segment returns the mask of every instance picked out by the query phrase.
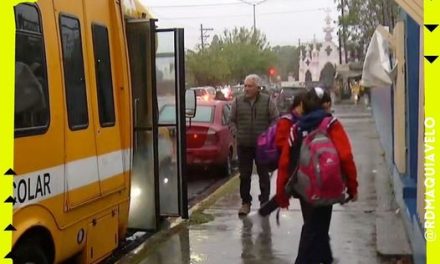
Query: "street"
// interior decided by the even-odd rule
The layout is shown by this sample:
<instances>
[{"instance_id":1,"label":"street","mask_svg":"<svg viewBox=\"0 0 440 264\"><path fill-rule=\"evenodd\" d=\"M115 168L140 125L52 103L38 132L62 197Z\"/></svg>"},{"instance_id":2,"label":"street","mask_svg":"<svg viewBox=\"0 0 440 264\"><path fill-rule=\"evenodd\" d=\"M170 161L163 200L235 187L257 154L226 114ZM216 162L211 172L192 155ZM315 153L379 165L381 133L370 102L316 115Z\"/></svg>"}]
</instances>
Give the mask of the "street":
<instances>
[{"instance_id":1,"label":"street","mask_svg":"<svg viewBox=\"0 0 440 264\"><path fill-rule=\"evenodd\" d=\"M275 213L262 221L253 220L248 217L239 220L237 213L240 203L238 188L239 180L235 177L228 184L234 185L232 190L207 209L205 213L214 216L214 220L204 224L185 227L162 243L155 245L154 249L146 250L146 255L141 254L135 257L143 264L178 263L207 263L211 264L232 263L272 263L277 264L292 263L296 256L302 223L301 211L297 200L291 200L291 208L280 212L280 226L276 226ZM375 182L378 172L385 172L381 148L378 139L373 121L369 112L363 106L345 105L335 106L335 114L346 128L351 140L358 172L359 190L359 201L343 206L334 206L330 234L333 253L339 264L345 263L350 264L356 263L375 264L396 263L380 258L376 250L376 216L377 200L375 188ZM259 194L257 176L253 175L252 192L254 199ZM274 192L274 184L276 176L275 172L272 178L272 195ZM120 260L120 263L128 263L132 257ZM256 211L257 205L253 204L252 210Z\"/></svg>"}]
</instances>

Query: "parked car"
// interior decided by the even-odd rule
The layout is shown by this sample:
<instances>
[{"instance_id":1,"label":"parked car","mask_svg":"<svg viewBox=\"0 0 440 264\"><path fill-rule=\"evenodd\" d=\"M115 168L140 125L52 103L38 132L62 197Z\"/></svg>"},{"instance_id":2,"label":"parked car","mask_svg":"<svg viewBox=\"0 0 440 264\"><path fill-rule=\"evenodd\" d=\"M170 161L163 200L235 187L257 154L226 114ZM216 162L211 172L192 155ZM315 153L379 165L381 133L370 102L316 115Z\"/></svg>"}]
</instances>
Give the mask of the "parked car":
<instances>
[{"instance_id":1,"label":"parked car","mask_svg":"<svg viewBox=\"0 0 440 264\"><path fill-rule=\"evenodd\" d=\"M235 85L237 86L232 86L231 89L232 97L234 98L244 93L244 85Z\"/></svg>"},{"instance_id":2,"label":"parked car","mask_svg":"<svg viewBox=\"0 0 440 264\"><path fill-rule=\"evenodd\" d=\"M234 139L228 125L228 120L231 106L229 101L221 101L215 100L207 101L199 100L197 103L197 109L195 117L190 120L187 124L186 130L187 160L187 165L191 167L201 167L205 169L211 169L220 172L222 176L229 176L232 172L232 161L235 156L235 148ZM159 122L163 124L170 123L174 123L175 104L165 104L160 111L159 116Z\"/></svg>"},{"instance_id":3,"label":"parked car","mask_svg":"<svg viewBox=\"0 0 440 264\"><path fill-rule=\"evenodd\" d=\"M277 96L276 101L278 109L280 113L284 113L288 112L290 106L293 102L295 95L296 95L302 92L306 92L307 91L306 87L302 86L290 86L286 87L282 87L279 95Z\"/></svg>"},{"instance_id":4,"label":"parked car","mask_svg":"<svg viewBox=\"0 0 440 264\"><path fill-rule=\"evenodd\" d=\"M196 96L197 98L202 99L205 101L214 100L216 96L216 90L214 87L208 86L204 86L206 87L193 87L189 89L194 90L195 90Z\"/></svg>"}]
</instances>

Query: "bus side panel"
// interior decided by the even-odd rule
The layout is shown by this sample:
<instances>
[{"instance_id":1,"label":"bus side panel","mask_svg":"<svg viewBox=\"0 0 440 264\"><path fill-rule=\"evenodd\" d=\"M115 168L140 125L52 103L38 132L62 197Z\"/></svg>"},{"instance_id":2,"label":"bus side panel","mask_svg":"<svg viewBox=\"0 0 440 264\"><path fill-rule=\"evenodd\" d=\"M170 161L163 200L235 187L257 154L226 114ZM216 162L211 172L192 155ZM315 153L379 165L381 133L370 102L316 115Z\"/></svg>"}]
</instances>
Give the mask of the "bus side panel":
<instances>
[{"instance_id":1,"label":"bus side panel","mask_svg":"<svg viewBox=\"0 0 440 264\"><path fill-rule=\"evenodd\" d=\"M128 50L126 45L125 29L125 25L122 13L121 1L113 1L114 5L112 6L111 17L114 27L113 41L114 46L113 50L115 54L114 59L114 63L120 67L116 70L120 73L120 79L117 80L117 87L122 89L117 94L120 106L118 110L120 118L121 136L122 145L125 150L124 158L125 184L126 189L125 189L123 194L126 199L120 206L119 211L119 222L120 238L124 235L128 226L129 200L131 182L132 158L133 145L132 138L133 133L132 116L132 106L131 89L129 73Z\"/></svg>"},{"instance_id":2,"label":"bus side panel","mask_svg":"<svg viewBox=\"0 0 440 264\"><path fill-rule=\"evenodd\" d=\"M95 134L96 138L101 191L103 195L119 190L124 187L123 162L124 149L121 140L121 129L120 122L121 118L117 110L120 108L119 97L124 91L119 88L122 80L121 69L123 65L116 64L115 59L118 55L115 51L114 39L113 35L117 33L117 21L112 20L111 12L114 2L106 0L96 0L92 1L84 1L86 37L88 51L88 64L93 67L89 67L91 79L91 91L94 108L94 117L96 130Z\"/></svg>"},{"instance_id":3,"label":"bus side panel","mask_svg":"<svg viewBox=\"0 0 440 264\"><path fill-rule=\"evenodd\" d=\"M54 0L55 14L55 19L58 26L57 34L59 34L59 46L60 46L63 71L63 88L61 89L65 91L66 112L65 133L65 167L67 210L71 210L83 204L99 197L101 193L99 182L98 159L96 150L95 127L93 111L94 107L92 97L92 82L90 74L91 65L87 63L88 48L86 38L86 25L84 19L82 1ZM76 190L81 188L85 189L80 194Z\"/></svg>"},{"instance_id":4,"label":"bus side panel","mask_svg":"<svg viewBox=\"0 0 440 264\"><path fill-rule=\"evenodd\" d=\"M50 112L50 122L48 130L43 134L15 138L15 152L16 186L21 188L22 202L14 207L14 225L18 230L13 237L14 245L27 228L36 224L49 223L46 227L50 232L54 240L56 256L55 263L78 253L85 246L85 242L77 240L81 230L85 230L99 215L106 214L114 208L118 208L118 216L119 237L125 233L127 228L132 148L132 134L131 97L128 71L127 52L124 35L124 30L119 1L107 1L110 22L109 26L115 106L115 112L118 130L116 138L111 137L119 146L114 150L122 152L123 180L109 183L109 192L101 196L99 178L93 180L70 190L69 177L65 178L67 168L63 168L67 164L91 158L98 158L97 147L95 143L95 124L99 124L97 110L93 110L96 98L95 78L90 76L95 70L93 62L87 59L93 57L87 54L94 51L86 35L89 25L81 18L85 14L81 1L59 0L39 0L38 4L41 14L47 69ZM87 85L87 102L89 118L88 128L77 133L81 135L74 135L75 131L70 130L67 118L63 68L62 45L60 33L59 14L75 15L80 19L84 62L84 72ZM49 186L43 196L33 200L29 192L39 180ZM80 178L85 176L80 173L71 176ZM95 95L91 95L91 89L95 89ZM107 151L105 145L102 155ZM87 192L91 188L94 192Z\"/></svg>"},{"instance_id":5,"label":"bus side panel","mask_svg":"<svg viewBox=\"0 0 440 264\"><path fill-rule=\"evenodd\" d=\"M52 1L46 0L40 0L37 5L41 16L41 23L44 39L44 44L47 78L47 82L50 112L50 119L48 128L46 133L15 138L14 158L15 168L17 175L14 179L14 194L18 203L13 207L15 208L38 202L38 201L48 199L64 193L64 170L55 170L53 174L47 169L61 166L64 162L64 104L62 87L61 70L57 37L55 33L57 31L54 19ZM59 198L51 207L45 207L54 217L57 226L63 226L64 200ZM14 211L14 226L19 226L21 219L29 219L33 217L33 210L23 209L20 214L26 216L22 218L17 218ZM16 232L14 232L14 244L17 237ZM18 101L24 98L17 98ZM28 175L24 178L20 176Z\"/></svg>"}]
</instances>

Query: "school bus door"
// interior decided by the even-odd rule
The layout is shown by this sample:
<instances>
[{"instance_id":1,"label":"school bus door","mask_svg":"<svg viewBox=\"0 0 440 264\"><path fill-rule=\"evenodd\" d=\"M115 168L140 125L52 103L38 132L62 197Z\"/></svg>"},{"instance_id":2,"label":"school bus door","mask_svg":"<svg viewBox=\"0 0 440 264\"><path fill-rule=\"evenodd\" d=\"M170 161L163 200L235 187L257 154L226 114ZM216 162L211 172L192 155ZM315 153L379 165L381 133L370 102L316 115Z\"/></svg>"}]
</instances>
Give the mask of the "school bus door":
<instances>
[{"instance_id":1,"label":"school bus door","mask_svg":"<svg viewBox=\"0 0 440 264\"><path fill-rule=\"evenodd\" d=\"M89 50L88 57L89 65L95 66L89 68L92 82L91 89L91 99L93 102L93 118L95 125L96 146L98 157L98 167L100 182L101 193L104 195L118 190L124 187L124 181L123 156L125 151L122 147L121 131L118 107L121 96L122 90L129 88L124 86L122 75L124 73L116 68L121 66L116 63L116 57L121 55L117 48L116 38L118 25L116 20L112 19L111 1L103 0L96 0L92 1L85 1L85 8L87 27L86 31ZM129 128L124 128L124 132ZM115 89L118 87L122 89Z\"/></svg>"},{"instance_id":2,"label":"school bus door","mask_svg":"<svg viewBox=\"0 0 440 264\"><path fill-rule=\"evenodd\" d=\"M131 193L129 221L129 228L156 230L160 226L160 216L169 215L187 217L187 192L182 165L185 157L182 153L185 137L185 127L184 110L176 110L184 107L184 93L180 90L184 82L183 73L183 30L156 31L155 20L135 19L129 19L126 24L127 39L130 62L134 122L133 171L131 179ZM165 60L173 68L168 68L170 79L164 81L170 85L167 91L161 90L164 80L160 78L158 63L164 54L160 54L163 49L161 45L165 45L165 40L168 45L164 48L173 50ZM159 120L160 110L165 103L173 107L177 104L172 117L175 121L165 124ZM176 42L175 34L179 34L181 41ZM160 37L165 33L169 34L164 38ZM175 51L178 42L179 53ZM175 57L178 53L181 57L179 59ZM179 70L175 69L179 65Z\"/></svg>"},{"instance_id":3,"label":"school bus door","mask_svg":"<svg viewBox=\"0 0 440 264\"><path fill-rule=\"evenodd\" d=\"M188 217L187 185L186 178L186 127L185 104L185 82L184 59L184 33L183 29L158 29L156 32L156 42L157 46L155 63L156 75L156 89L158 104L158 117L156 121L159 129L159 136L158 157L160 159L159 170L159 182L160 214L163 216L182 216L184 219ZM171 159L167 160L160 157L166 157L169 150L168 144L159 144L166 139L168 134L171 141L172 146L171 153Z\"/></svg>"},{"instance_id":4,"label":"school bus door","mask_svg":"<svg viewBox=\"0 0 440 264\"><path fill-rule=\"evenodd\" d=\"M54 3L58 24L58 31L62 53L63 72L65 97L67 110L67 115L65 133L65 171L67 210L71 209L84 203L100 196L101 192L99 183L99 179L95 133L95 128L92 104L91 89L90 66L86 63L88 54L86 46L85 35L85 24L82 1L67 1L55 0Z\"/></svg>"},{"instance_id":5,"label":"school bus door","mask_svg":"<svg viewBox=\"0 0 440 264\"><path fill-rule=\"evenodd\" d=\"M153 230L157 230L159 226L159 214L158 193L157 176L158 160L154 158L157 151L157 128L153 123L155 113L154 108L155 97L154 88L154 68L153 64L154 52L154 36L155 20L135 19L130 19L126 21L126 34L130 66L130 74L132 95L133 127L133 166L131 180L131 188L129 218L129 227L134 229Z\"/></svg>"}]
</instances>

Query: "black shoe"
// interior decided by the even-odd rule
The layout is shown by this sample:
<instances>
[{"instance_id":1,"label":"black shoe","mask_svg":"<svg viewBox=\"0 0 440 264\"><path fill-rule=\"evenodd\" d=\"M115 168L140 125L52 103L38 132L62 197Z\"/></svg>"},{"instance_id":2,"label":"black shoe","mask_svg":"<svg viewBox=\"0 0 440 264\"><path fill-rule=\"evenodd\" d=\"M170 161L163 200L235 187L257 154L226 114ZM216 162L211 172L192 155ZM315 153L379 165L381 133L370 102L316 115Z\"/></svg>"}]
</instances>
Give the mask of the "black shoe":
<instances>
[{"instance_id":1,"label":"black shoe","mask_svg":"<svg viewBox=\"0 0 440 264\"><path fill-rule=\"evenodd\" d=\"M264 216L271 214L274 211L278 208L278 204L276 202L275 198L272 198L271 200L261 205L260 210L259 208L259 213Z\"/></svg>"}]
</instances>

